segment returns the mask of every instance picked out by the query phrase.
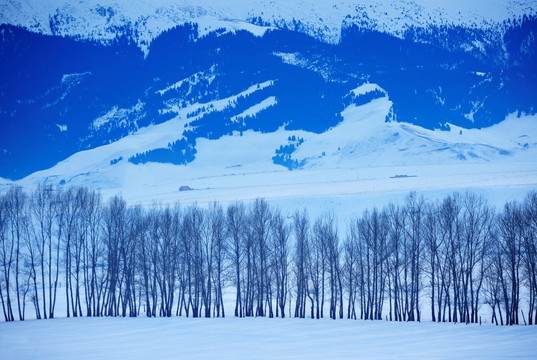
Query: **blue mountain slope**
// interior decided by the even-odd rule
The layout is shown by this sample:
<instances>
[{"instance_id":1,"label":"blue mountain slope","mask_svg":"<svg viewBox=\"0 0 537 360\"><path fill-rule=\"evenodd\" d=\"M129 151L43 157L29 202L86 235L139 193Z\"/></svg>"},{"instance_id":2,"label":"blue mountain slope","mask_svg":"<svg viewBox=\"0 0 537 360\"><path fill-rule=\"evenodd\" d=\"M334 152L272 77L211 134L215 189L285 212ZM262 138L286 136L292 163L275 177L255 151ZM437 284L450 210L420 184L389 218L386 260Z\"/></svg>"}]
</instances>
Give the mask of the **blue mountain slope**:
<instances>
[{"instance_id":1,"label":"blue mountain slope","mask_svg":"<svg viewBox=\"0 0 537 360\"><path fill-rule=\"evenodd\" d=\"M409 122L428 128L443 128L447 122L468 128L478 128L497 123L513 112L535 113L537 102L536 18L523 18L518 21L504 24L506 31L498 32L452 27L409 30L403 38L350 26L343 28L341 42L336 45L321 42L298 32L287 30L268 31L262 38L245 31L227 33L221 30L199 38L196 24L186 24L167 31L153 41L147 57L129 40L129 34L107 45L58 37L40 35L7 25L0 25L0 150L0 177L18 179L38 170L48 168L75 152L112 142L144 126L163 122L176 115L173 109L195 103L207 104L207 109L191 115L189 126L168 147L139 154L129 160L134 163L153 161L187 164L195 158L197 137L217 138L235 131L255 130L269 133L282 126L322 133L342 120L340 113L350 102L364 103L385 93L375 92L356 98L348 96L350 90L367 81L379 84L387 93L394 106L388 120ZM273 80L272 85L238 98L234 105L210 112L211 102L236 95L253 85ZM237 115L272 96L276 104L240 121L235 121Z\"/></svg>"},{"instance_id":2,"label":"blue mountain slope","mask_svg":"<svg viewBox=\"0 0 537 360\"><path fill-rule=\"evenodd\" d=\"M143 91L142 81L134 75L141 65L142 54L136 47L120 42L106 46L57 37L43 36L8 26L1 26L0 83L1 148L0 165L2 177L20 178L34 171L50 167L60 160L88 146L83 141L88 135L88 127L94 119L113 106L125 106L137 100L137 94ZM104 134L102 141L92 145L96 145L127 133L112 133ZM62 126L68 130L61 131Z\"/></svg>"}]
</instances>

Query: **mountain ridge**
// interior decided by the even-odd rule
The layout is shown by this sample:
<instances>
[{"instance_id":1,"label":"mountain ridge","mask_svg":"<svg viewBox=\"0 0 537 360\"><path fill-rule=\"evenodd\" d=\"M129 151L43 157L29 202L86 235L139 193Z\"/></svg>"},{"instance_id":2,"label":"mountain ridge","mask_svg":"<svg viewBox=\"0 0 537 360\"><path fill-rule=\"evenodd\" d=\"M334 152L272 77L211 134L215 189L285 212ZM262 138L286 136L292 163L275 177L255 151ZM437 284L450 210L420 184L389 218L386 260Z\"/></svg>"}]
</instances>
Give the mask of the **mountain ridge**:
<instances>
[{"instance_id":1,"label":"mountain ridge","mask_svg":"<svg viewBox=\"0 0 537 360\"><path fill-rule=\"evenodd\" d=\"M0 23L15 25L39 33L105 41L110 41L121 35L129 35L146 54L152 41L164 31L187 22L199 23L202 34L224 27L251 29L252 25L273 26L282 29L296 30L330 43L340 42L341 29L352 25L400 36L411 27L446 26L461 26L471 28L492 28L500 26L504 21L520 18L524 15L533 15L537 13L537 7L532 0L457 1L405 0L387 3L377 0L365 0L358 3L345 0L322 2L311 0L292 2L280 0L262 0L254 3L244 0L236 0L220 3L208 0L183 0L179 2L170 0L146 1L141 0L125 2L114 0L83 0L76 3L65 0L55 0L44 2L37 0L21 2L17 0L6 0L0 7Z\"/></svg>"}]
</instances>

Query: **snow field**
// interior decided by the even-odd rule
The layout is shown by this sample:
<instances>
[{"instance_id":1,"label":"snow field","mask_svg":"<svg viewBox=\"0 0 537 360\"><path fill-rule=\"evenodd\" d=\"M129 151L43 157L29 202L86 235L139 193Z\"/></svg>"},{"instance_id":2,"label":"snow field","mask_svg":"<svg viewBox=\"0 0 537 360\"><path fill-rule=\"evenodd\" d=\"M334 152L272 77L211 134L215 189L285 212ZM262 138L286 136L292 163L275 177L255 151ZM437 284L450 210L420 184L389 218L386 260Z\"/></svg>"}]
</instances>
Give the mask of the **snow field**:
<instances>
[{"instance_id":1,"label":"snow field","mask_svg":"<svg viewBox=\"0 0 537 360\"><path fill-rule=\"evenodd\" d=\"M352 359L424 358L459 359L463 358L482 359L532 359L537 342L537 327L497 327L490 325L437 324L433 323L392 323L381 321L327 320L248 318L203 319L181 318L143 318L66 318L41 321L35 320L0 324L0 345L4 359L108 359L119 358L142 359L153 358L172 359L264 359L268 358L285 359Z\"/></svg>"}]
</instances>

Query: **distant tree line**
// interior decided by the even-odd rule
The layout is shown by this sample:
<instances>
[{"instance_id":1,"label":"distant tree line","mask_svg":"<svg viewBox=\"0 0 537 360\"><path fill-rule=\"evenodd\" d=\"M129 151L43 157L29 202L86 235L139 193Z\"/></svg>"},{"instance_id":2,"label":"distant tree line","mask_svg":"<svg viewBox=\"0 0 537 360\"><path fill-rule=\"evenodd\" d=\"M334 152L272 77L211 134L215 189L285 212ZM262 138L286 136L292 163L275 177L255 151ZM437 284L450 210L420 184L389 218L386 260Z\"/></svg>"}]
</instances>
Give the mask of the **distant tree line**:
<instances>
[{"instance_id":1,"label":"distant tree line","mask_svg":"<svg viewBox=\"0 0 537 360\"><path fill-rule=\"evenodd\" d=\"M437 322L480 323L483 306L488 306L487 321L502 325L535 324L537 317L537 192L530 192L523 202L508 202L499 213L482 197L470 192L452 194L439 201L428 201L411 192L402 205L390 204L382 209L371 208L349 223L346 236L340 236L335 215L327 214L311 220L306 210L287 216L260 198L248 205L238 202L225 208L215 203L204 209L195 205L182 208L178 206L131 207L119 196L104 202L99 193L85 188L55 188L42 184L29 194L16 185L0 196L0 301L5 321L24 320L26 312L33 311L38 319L54 318L59 297L63 297L67 316L225 317L225 293L234 299L233 315L240 318L252 316L380 320L401 321L422 321L422 309L430 309L430 320Z\"/></svg>"}]
</instances>

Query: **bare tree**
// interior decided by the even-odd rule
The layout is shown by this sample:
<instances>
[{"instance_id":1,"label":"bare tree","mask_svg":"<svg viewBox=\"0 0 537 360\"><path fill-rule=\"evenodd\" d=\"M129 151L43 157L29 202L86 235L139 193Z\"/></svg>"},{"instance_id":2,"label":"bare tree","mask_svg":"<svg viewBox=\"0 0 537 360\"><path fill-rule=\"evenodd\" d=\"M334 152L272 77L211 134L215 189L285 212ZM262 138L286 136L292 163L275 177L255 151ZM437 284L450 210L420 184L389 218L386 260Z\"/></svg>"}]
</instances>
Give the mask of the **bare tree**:
<instances>
[{"instance_id":1,"label":"bare tree","mask_svg":"<svg viewBox=\"0 0 537 360\"><path fill-rule=\"evenodd\" d=\"M204 316L208 318L211 316L212 295L214 273L213 275L214 266L213 262L214 258L213 254L215 249L213 242L215 240L212 231L212 213L204 211L205 216L205 220L202 227L200 255L203 257L202 266L203 268L201 273L203 278L202 280L202 299L205 310Z\"/></svg>"},{"instance_id":2,"label":"bare tree","mask_svg":"<svg viewBox=\"0 0 537 360\"><path fill-rule=\"evenodd\" d=\"M205 257L202 236L202 231L205 221L205 217L203 211L197 206L190 206L184 215L182 234L182 246L186 256L187 276L188 286L187 284L188 298L186 305L187 316L190 307L194 318L201 316L202 301L206 290L206 272Z\"/></svg>"},{"instance_id":3,"label":"bare tree","mask_svg":"<svg viewBox=\"0 0 537 360\"><path fill-rule=\"evenodd\" d=\"M253 239L255 246L255 262L254 267L256 282L256 296L257 294L255 316L265 316L265 305L268 305L269 317L273 317L271 285L271 277L268 260L269 260L269 241L272 213L266 201L261 199L256 199L251 209L250 222L251 220L251 228Z\"/></svg>"},{"instance_id":4,"label":"bare tree","mask_svg":"<svg viewBox=\"0 0 537 360\"><path fill-rule=\"evenodd\" d=\"M311 250L309 253L310 257L307 262L309 266L308 271L311 283L311 291L313 299L312 304L312 318L324 318L325 286L327 259L327 254L324 242L323 229L323 218L318 218L315 222L312 229L312 237Z\"/></svg>"},{"instance_id":5,"label":"bare tree","mask_svg":"<svg viewBox=\"0 0 537 360\"><path fill-rule=\"evenodd\" d=\"M361 285L364 289L363 295L364 299L362 305L364 309L364 319L377 320L382 319L382 312L385 290L388 253L387 242L388 235L387 218L386 213L375 209L371 212L366 210L357 224L358 240L360 243L357 247L358 256L360 257L359 263L360 269Z\"/></svg>"},{"instance_id":6,"label":"bare tree","mask_svg":"<svg viewBox=\"0 0 537 360\"><path fill-rule=\"evenodd\" d=\"M84 270L84 290L86 306L86 316L101 316L100 312L103 290L102 285L104 284L106 275L105 266L105 244L103 240L103 230L102 223L103 209L100 195L97 192L91 191L87 194L86 202L83 207L84 229L85 238L82 255L82 266Z\"/></svg>"},{"instance_id":7,"label":"bare tree","mask_svg":"<svg viewBox=\"0 0 537 360\"><path fill-rule=\"evenodd\" d=\"M67 317L78 315L78 308L75 304L75 297L73 293L73 259L76 263L76 252L78 244L77 233L77 228L79 216L80 204L76 196L76 189L70 188L64 192L59 193L59 211L63 215L57 219L62 222L60 226L62 230L60 239L63 249L63 258L66 302L67 306Z\"/></svg>"},{"instance_id":8,"label":"bare tree","mask_svg":"<svg viewBox=\"0 0 537 360\"><path fill-rule=\"evenodd\" d=\"M441 284L440 257L439 255L440 249L443 245L439 230L438 221L438 206L430 203L425 205L424 232L425 251L427 255L427 266L430 284L431 314L431 321L436 322L437 320L435 308L438 300L438 309L441 308L443 293L443 288ZM440 314L437 319L440 323Z\"/></svg>"},{"instance_id":9,"label":"bare tree","mask_svg":"<svg viewBox=\"0 0 537 360\"><path fill-rule=\"evenodd\" d=\"M529 296L528 301L528 325L537 324L537 192L533 191L528 194L524 202L522 228L523 250L523 260L525 276L527 280Z\"/></svg>"},{"instance_id":10,"label":"bare tree","mask_svg":"<svg viewBox=\"0 0 537 360\"><path fill-rule=\"evenodd\" d=\"M121 263L120 248L125 240L126 232L126 203L122 198L115 196L109 202L104 212L104 233L106 246L107 270L107 291L105 301L105 315L110 316L118 316L119 312L119 301L118 297L120 292L121 281L120 268Z\"/></svg>"},{"instance_id":11,"label":"bare tree","mask_svg":"<svg viewBox=\"0 0 537 360\"><path fill-rule=\"evenodd\" d=\"M442 241L446 243L445 248L445 257L447 264L449 270L443 274L444 293L446 297L444 303L444 310L448 307L448 321L458 322L458 318L457 314L460 301L460 278L461 274L459 257L461 245L460 240L461 238L460 233L461 229L460 218L460 213L461 209L460 202L460 197L457 193L445 198L442 203L439 212L439 223L442 239Z\"/></svg>"},{"instance_id":12,"label":"bare tree","mask_svg":"<svg viewBox=\"0 0 537 360\"><path fill-rule=\"evenodd\" d=\"M423 249L422 229L423 225L423 212L424 202L423 198L418 198L415 193L410 193L407 199L406 211L407 219L406 223L407 225L406 234L407 240L406 245L407 259L410 263L410 304L407 310L408 316L408 321L421 321L421 316L419 303L421 287L421 272L422 268L421 261Z\"/></svg>"},{"instance_id":13,"label":"bare tree","mask_svg":"<svg viewBox=\"0 0 537 360\"><path fill-rule=\"evenodd\" d=\"M344 249L344 265L343 269L345 285L348 297L347 302L347 319L357 319L356 304L358 294L358 290L360 285L359 266L358 267L360 253L359 252L359 237L358 230L356 226L356 222L353 221L350 226L348 234L343 247Z\"/></svg>"},{"instance_id":14,"label":"bare tree","mask_svg":"<svg viewBox=\"0 0 537 360\"><path fill-rule=\"evenodd\" d=\"M162 211L161 218L159 256L160 269L159 284L161 296L161 315L169 317L172 316L173 303L176 284L176 272L178 267L179 249L179 235L181 224L179 206L172 209L167 207Z\"/></svg>"},{"instance_id":15,"label":"bare tree","mask_svg":"<svg viewBox=\"0 0 537 360\"><path fill-rule=\"evenodd\" d=\"M479 301L483 286L486 268L485 255L491 245L492 233L493 210L488 205L485 199L472 193L467 192L463 199L462 228L463 244L463 282L462 280L464 294L462 298L464 306L461 316L461 321L476 323L478 322Z\"/></svg>"},{"instance_id":16,"label":"bare tree","mask_svg":"<svg viewBox=\"0 0 537 360\"><path fill-rule=\"evenodd\" d=\"M7 195L0 195L0 260L2 268L2 276L0 279L0 300L2 301L2 305L5 321L14 321L11 296L11 271L13 264L14 256L15 242L13 238L9 236L9 221L10 219L8 211L9 204ZM4 298L4 290L5 292L5 301Z\"/></svg>"},{"instance_id":17,"label":"bare tree","mask_svg":"<svg viewBox=\"0 0 537 360\"><path fill-rule=\"evenodd\" d=\"M26 223L24 228L25 252L26 256L25 261L25 266L28 278L27 281L28 286L32 286L30 284L31 282L33 288L30 294L30 299L34 306L36 318L41 319L40 297L38 289L41 285L38 285L38 258L39 260L38 254L40 246L39 240L34 227L32 224L32 220L30 214L27 214L26 219ZM31 291L28 287L26 290ZM30 205L27 210L31 207Z\"/></svg>"},{"instance_id":18,"label":"bare tree","mask_svg":"<svg viewBox=\"0 0 537 360\"><path fill-rule=\"evenodd\" d=\"M325 267L328 277L330 293L330 317L334 319L343 317L343 304L342 281L340 257L341 250L339 244L339 240L337 232L337 228L334 217L330 214L322 217L316 221L313 229L316 245L320 246L323 262L322 266ZM322 275L321 284L322 298L324 298L324 270L321 270ZM339 304L339 314L337 310ZM321 307L321 315L322 313L322 305Z\"/></svg>"},{"instance_id":19,"label":"bare tree","mask_svg":"<svg viewBox=\"0 0 537 360\"><path fill-rule=\"evenodd\" d=\"M397 206L390 204L387 210L388 232L388 253L387 267L388 273L388 281L391 285L389 292L389 296L393 301L393 306L390 304L390 319L392 319L392 311L394 312L394 321L402 321L406 320L405 302L406 298L406 289L403 274L406 274L405 241L405 219L404 210ZM361 269L365 266L361 263ZM361 284L365 283L362 279ZM361 273L365 272L362 269Z\"/></svg>"},{"instance_id":20,"label":"bare tree","mask_svg":"<svg viewBox=\"0 0 537 360\"><path fill-rule=\"evenodd\" d=\"M158 209L151 209L148 214L141 218L138 225L140 232L138 233L139 239L139 264L142 274L143 290L145 297L145 308L147 317L155 317L157 314L156 310L157 306L157 277L159 234L159 219L160 213Z\"/></svg>"},{"instance_id":21,"label":"bare tree","mask_svg":"<svg viewBox=\"0 0 537 360\"><path fill-rule=\"evenodd\" d=\"M214 272L214 311L216 317L225 317L225 313L223 296L224 280L227 265L226 262L227 244L226 239L226 220L223 209L219 204L212 203L208 211L208 218L209 220L211 241L213 248L212 252L213 260L212 260Z\"/></svg>"},{"instance_id":22,"label":"bare tree","mask_svg":"<svg viewBox=\"0 0 537 360\"><path fill-rule=\"evenodd\" d=\"M294 216L295 247L293 256L294 260L294 269L296 284L296 302L294 315L295 317L304 318L306 313L306 301L309 296L312 303L312 312L311 316L313 317L313 301L309 289L309 283L308 274L310 254L310 246L309 221L307 213L305 209L302 213L296 212Z\"/></svg>"},{"instance_id":23,"label":"bare tree","mask_svg":"<svg viewBox=\"0 0 537 360\"><path fill-rule=\"evenodd\" d=\"M498 237L498 224L493 222L492 240L488 249L484 260L486 265L484 294L484 303L489 305L491 308L491 323L495 323L497 325L504 325L502 308L503 304L502 284L503 272L503 256ZM499 218L496 214L495 219Z\"/></svg>"},{"instance_id":24,"label":"bare tree","mask_svg":"<svg viewBox=\"0 0 537 360\"><path fill-rule=\"evenodd\" d=\"M16 292L19 320L24 320L24 300L21 298L25 289L21 287L21 273L22 269L21 265L24 256L21 252L21 246L24 245L24 232L28 225L25 208L27 204L27 196L19 186L13 186L8 191L6 195L7 201L7 212L9 217L10 235L13 240L15 249L15 290Z\"/></svg>"},{"instance_id":25,"label":"bare tree","mask_svg":"<svg viewBox=\"0 0 537 360\"><path fill-rule=\"evenodd\" d=\"M272 267L274 272L276 296L276 318L280 314L283 319L285 316L285 307L287 298L289 281L288 276L290 246L289 244L290 228L286 223L284 218L279 211L275 211L272 217L272 235L271 240Z\"/></svg>"},{"instance_id":26,"label":"bare tree","mask_svg":"<svg viewBox=\"0 0 537 360\"><path fill-rule=\"evenodd\" d=\"M50 308L47 308L47 300L46 291L48 282L48 299L49 307L52 303L52 257L54 238L53 230L57 207L55 205L55 198L54 189L50 186L39 184L31 198L31 208L33 217L35 224L35 238L39 260L39 267L41 271L41 281L43 305L43 317L46 319L51 313Z\"/></svg>"},{"instance_id":27,"label":"bare tree","mask_svg":"<svg viewBox=\"0 0 537 360\"><path fill-rule=\"evenodd\" d=\"M244 280L242 276L244 263L246 245L246 236L248 232L245 228L246 224L246 217L244 203L236 203L231 205L227 209L227 219L226 224L228 240L227 252L233 266L234 282L236 291L234 315L237 317L242 317L245 315L243 309L242 284Z\"/></svg>"},{"instance_id":28,"label":"bare tree","mask_svg":"<svg viewBox=\"0 0 537 360\"><path fill-rule=\"evenodd\" d=\"M504 299L504 305L506 313L506 324L511 325L519 323L520 288L521 282L520 265L522 260L521 251L522 247L521 224L521 210L518 203L510 202L505 205L503 212L499 217L498 221L499 229L499 251L498 266L499 270L498 273Z\"/></svg>"}]
</instances>

